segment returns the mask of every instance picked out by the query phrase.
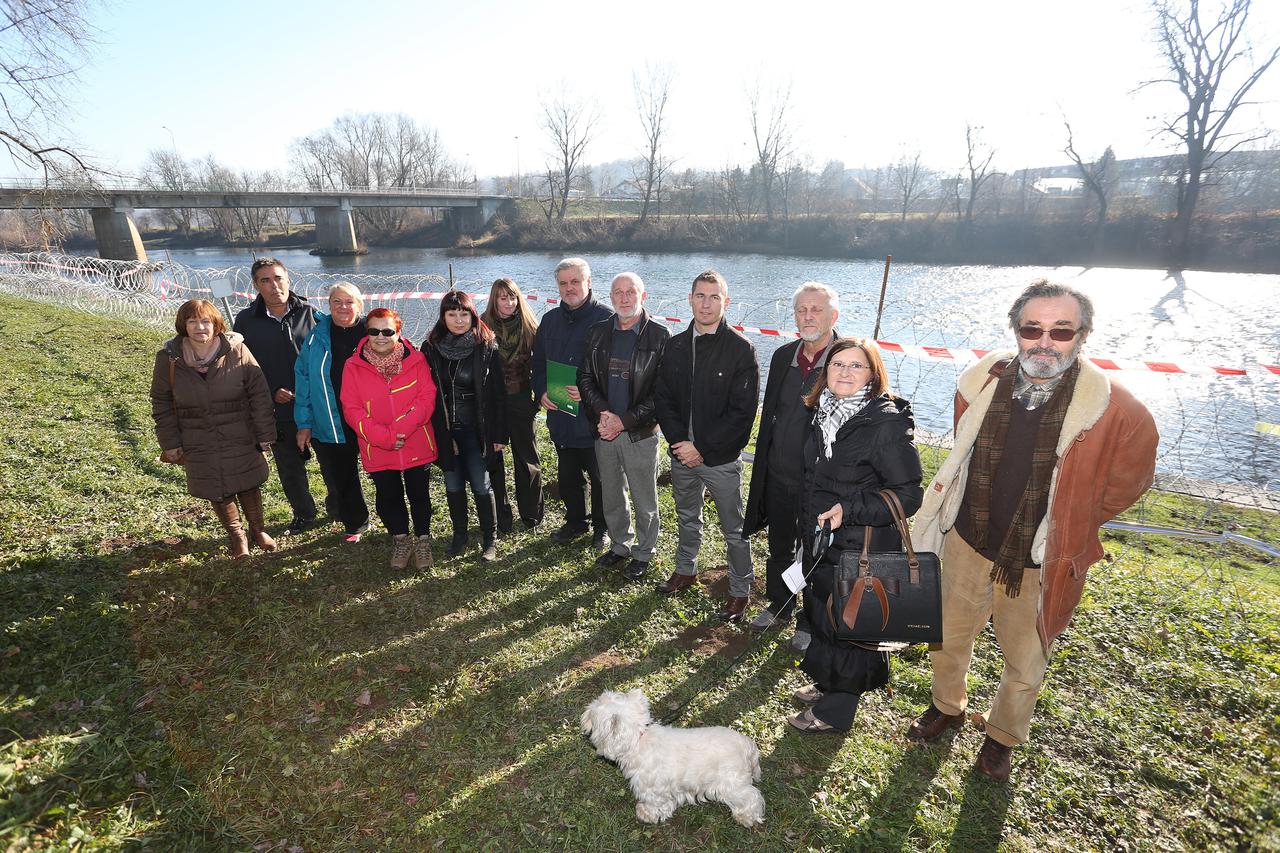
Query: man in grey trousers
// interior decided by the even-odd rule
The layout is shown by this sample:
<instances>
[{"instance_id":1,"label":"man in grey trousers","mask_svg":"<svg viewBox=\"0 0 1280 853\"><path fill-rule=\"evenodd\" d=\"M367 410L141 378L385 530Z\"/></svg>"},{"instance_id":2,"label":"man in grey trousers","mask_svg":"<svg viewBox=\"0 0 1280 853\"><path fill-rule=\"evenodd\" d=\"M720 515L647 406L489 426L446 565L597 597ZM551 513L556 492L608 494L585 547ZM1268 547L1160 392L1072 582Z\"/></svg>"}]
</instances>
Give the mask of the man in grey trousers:
<instances>
[{"instance_id":1,"label":"man in grey trousers","mask_svg":"<svg viewBox=\"0 0 1280 853\"><path fill-rule=\"evenodd\" d=\"M723 319L729 300L727 283L721 274L711 269L695 277L690 302L694 317L689 327L669 340L659 367L655 398L658 420L670 448L672 485L679 523L676 571L656 591L670 596L692 586L696 580L696 563L701 544L705 494L709 490L714 500L726 546L730 575L729 594L720 616L731 623L740 621L748 602L753 574L749 544L743 536L742 469L741 452L749 441L758 405L759 369L753 345Z\"/></svg>"},{"instance_id":2,"label":"man in grey trousers","mask_svg":"<svg viewBox=\"0 0 1280 853\"><path fill-rule=\"evenodd\" d=\"M578 389L596 436L594 448L600 475L604 514L612 546L598 557L595 564L601 569L618 569L630 580L638 580L646 574L659 534L657 486L658 439L654 395L659 360L671 333L650 318L642 306L646 295L643 281L635 273L625 272L614 277L609 295L616 314L595 324L588 333L584 357L577 376ZM634 507L635 524L633 529L631 512Z\"/></svg>"}]
</instances>

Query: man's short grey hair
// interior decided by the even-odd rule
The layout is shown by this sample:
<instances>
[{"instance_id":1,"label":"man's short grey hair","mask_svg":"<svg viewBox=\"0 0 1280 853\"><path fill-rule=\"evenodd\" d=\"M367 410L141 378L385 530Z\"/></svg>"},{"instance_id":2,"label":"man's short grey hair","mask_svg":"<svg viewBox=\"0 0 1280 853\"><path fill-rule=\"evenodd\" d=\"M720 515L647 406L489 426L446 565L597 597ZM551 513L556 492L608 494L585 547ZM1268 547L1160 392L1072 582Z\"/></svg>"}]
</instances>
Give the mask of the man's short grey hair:
<instances>
[{"instance_id":1,"label":"man's short grey hair","mask_svg":"<svg viewBox=\"0 0 1280 853\"><path fill-rule=\"evenodd\" d=\"M840 308L840 299L839 295L834 288L826 284L814 281L806 281L798 287L793 295L793 311L797 307L799 299L803 293L810 292L814 292L821 293L826 296L830 307L836 310Z\"/></svg>"},{"instance_id":2,"label":"man's short grey hair","mask_svg":"<svg viewBox=\"0 0 1280 853\"><path fill-rule=\"evenodd\" d=\"M1073 297L1077 301L1080 312L1080 330L1086 334L1093 329L1093 304L1089 297L1077 289L1065 284L1054 283L1045 278L1040 278L1033 281L1016 299L1009 311L1010 327L1016 330L1021 325L1022 313L1029 301L1038 298L1053 298L1065 296Z\"/></svg>"},{"instance_id":3,"label":"man's short grey hair","mask_svg":"<svg viewBox=\"0 0 1280 853\"><path fill-rule=\"evenodd\" d=\"M556 279L561 271L572 269L579 271L584 279L591 278L591 273L590 266L584 258L577 257L566 258L559 262L555 268L554 273Z\"/></svg>"},{"instance_id":4,"label":"man's short grey hair","mask_svg":"<svg viewBox=\"0 0 1280 853\"><path fill-rule=\"evenodd\" d=\"M635 286L640 293L645 292L645 286L643 281L637 273L627 271L615 275L611 281L611 287L620 280L630 280Z\"/></svg>"},{"instance_id":5,"label":"man's short grey hair","mask_svg":"<svg viewBox=\"0 0 1280 853\"><path fill-rule=\"evenodd\" d=\"M330 299L337 293L343 293L350 297L355 301L357 314L363 314L364 308L364 298L360 290L354 284L344 281L336 283L330 287L327 293L327 298Z\"/></svg>"}]
</instances>

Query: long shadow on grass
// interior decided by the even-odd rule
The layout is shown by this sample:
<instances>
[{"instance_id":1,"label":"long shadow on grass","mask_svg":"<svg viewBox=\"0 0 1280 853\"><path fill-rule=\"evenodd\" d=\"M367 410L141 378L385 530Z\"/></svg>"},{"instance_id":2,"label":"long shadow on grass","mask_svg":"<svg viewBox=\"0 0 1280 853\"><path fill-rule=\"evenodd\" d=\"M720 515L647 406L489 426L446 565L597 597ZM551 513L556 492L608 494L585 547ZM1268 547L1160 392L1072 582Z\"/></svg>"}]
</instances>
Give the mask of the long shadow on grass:
<instances>
[{"instance_id":1,"label":"long shadow on grass","mask_svg":"<svg viewBox=\"0 0 1280 853\"><path fill-rule=\"evenodd\" d=\"M889 776L876 799L867 809L867 819L864 827L850 842L854 849L870 849L901 850L907 842L921 803L927 795L933 780L949 756L954 736L949 734L938 744L926 747L908 746Z\"/></svg>"},{"instance_id":2,"label":"long shadow on grass","mask_svg":"<svg viewBox=\"0 0 1280 853\"><path fill-rule=\"evenodd\" d=\"M13 651L4 662L4 676L13 687L4 704L17 709L0 717L0 744L33 766L31 774L17 770L5 799L6 827L36 831L46 827L54 838L65 831L69 820L90 827L99 814L131 809L145 829L140 835L163 849L223 848L236 838L202 797L189 795L191 786L146 707L145 687L134 668L127 611L123 606L123 558L115 555L62 560L42 557L18 561L0 573L0 608L11 621L4 642Z\"/></svg>"},{"instance_id":3,"label":"long shadow on grass","mask_svg":"<svg viewBox=\"0 0 1280 853\"><path fill-rule=\"evenodd\" d=\"M1001 842L1007 812L1013 796L1013 788L1008 784L994 783L971 772L967 777L962 803L949 846L950 853L984 853L997 851Z\"/></svg>"}]
</instances>

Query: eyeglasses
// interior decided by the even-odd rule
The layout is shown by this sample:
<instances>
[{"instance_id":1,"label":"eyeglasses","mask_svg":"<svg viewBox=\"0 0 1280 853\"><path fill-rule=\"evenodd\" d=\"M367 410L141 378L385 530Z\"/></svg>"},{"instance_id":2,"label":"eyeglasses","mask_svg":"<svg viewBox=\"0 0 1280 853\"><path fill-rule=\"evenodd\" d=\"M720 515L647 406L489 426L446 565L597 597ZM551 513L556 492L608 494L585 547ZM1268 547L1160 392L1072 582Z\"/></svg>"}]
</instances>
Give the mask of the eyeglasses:
<instances>
[{"instance_id":1,"label":"eyeglasses","mask_svg":"<svg viewBox=\"0 0 1280 853\"><path fill-rule=\"evenodd\" d=\"M847 363L841 362L829 362L828 367L829 371L834 371L849 372L858 370L869 369L868 365L857 362L851 362Z\"/></svg>"},{"instance_id":2,"label":"eyeglasses","mask_svg":"<svg viewBox=\"0 0 1280 853\"><path fill-rule=\"evenodd\" d=\"M1067 342L1073 340L1082 330L1062 327L1056 327L1047 329L1037 326L1026 325L1019 328L1018 333L1021 338L1031 341L1038 341L1046 334L1055 342Z\"/></svg>"},{"instance_id":3,"label":"eyeglasses","mask_svg":"<svg viewBox=\"0 0 1280 853\"><path fill-rule=\"evenodd\" d=\"M394 337L397 333L394 328L367 328L368 335L371 337L383 336L390 337Z\"/></svg>"}]
</instances>

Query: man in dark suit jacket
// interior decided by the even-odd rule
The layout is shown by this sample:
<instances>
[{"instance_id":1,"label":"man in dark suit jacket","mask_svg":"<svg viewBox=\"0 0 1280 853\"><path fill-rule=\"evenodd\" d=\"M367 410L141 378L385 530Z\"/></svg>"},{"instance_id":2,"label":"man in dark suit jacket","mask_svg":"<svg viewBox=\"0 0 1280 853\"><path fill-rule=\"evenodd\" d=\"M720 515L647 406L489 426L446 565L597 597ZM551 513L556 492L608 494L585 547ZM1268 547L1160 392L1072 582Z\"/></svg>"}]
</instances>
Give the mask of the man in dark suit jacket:
<instances>
[{"instance_id":1,"label":"man in dark suit jacket","mask_svg":"<svg viewBox=\"0 0 1280 853\"><path fill-rule=\"evenodd\" d=\"M766 595L768 603L750 624L754 629L765 630L791 617L796 599L781 577L793 561L798 537L796 507L800 505L804 466L797 463L802 451L812 415L801 400L821 374L839 315L839 296L832 287L816 282L805 282L793 295L793 309L800 340L777 349L771 359L756 444L743 531L748 537L762 530L768 530L769 556L766 565ZM799 623L792 643L799 651L807 647L810 637L807 624Z\"/></svg>"}]
</instances>

